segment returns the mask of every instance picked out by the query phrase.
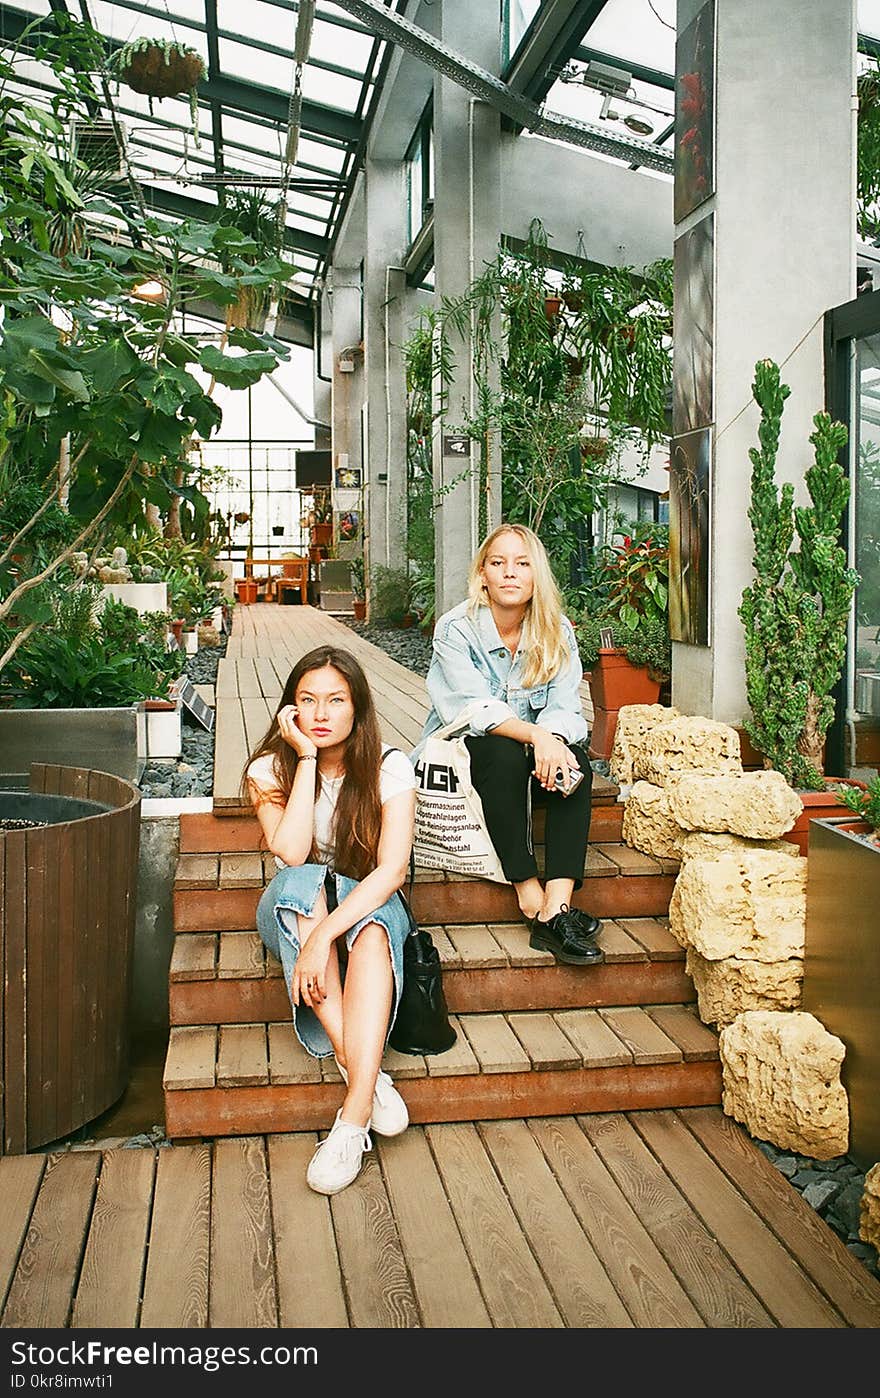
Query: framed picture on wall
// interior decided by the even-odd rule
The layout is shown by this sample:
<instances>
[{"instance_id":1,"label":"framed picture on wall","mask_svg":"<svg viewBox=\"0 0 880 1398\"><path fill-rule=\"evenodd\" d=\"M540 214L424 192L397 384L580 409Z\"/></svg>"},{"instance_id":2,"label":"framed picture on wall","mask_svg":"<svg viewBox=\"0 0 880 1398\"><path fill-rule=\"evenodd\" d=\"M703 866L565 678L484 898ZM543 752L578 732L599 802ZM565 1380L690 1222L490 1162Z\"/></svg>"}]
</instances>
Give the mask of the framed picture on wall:
<instances>
[{"instance_id":1,"label":"framed picture on wall","mask_svg":"<svg viewBox=\"0 0 880 1398\"><path fill-rule=\"evenodd\" d=\"M676 45L674 220L678 224L715 192L714 148L714 57L715 37L714 0L708 0L679 36Z\"/></svg>"},{"instance_id":2,"label":"framed picture on wall","mask_svg":"<svg viewBox=\"0 0 880 1398\"><path fill-rule=\"evenodd\" d=\"M362 482L362 473L360 468L348 466L343 467L337 467L335 471L335 485L337 489L360 489Z\"/></svg>"},{"instance_id":3,"label":"framed picture on wall","mask_svg":"<svg viewBox=\"0 0 880 1398\"><path fill-rule=\"evenodd\" d=\"M710 569L710 522L712 475L712 429L709 427L674 437L671 442L669 507L669 615L671 640L705 646L710 643L709 605Z\"/></svg>"}]
</instances>

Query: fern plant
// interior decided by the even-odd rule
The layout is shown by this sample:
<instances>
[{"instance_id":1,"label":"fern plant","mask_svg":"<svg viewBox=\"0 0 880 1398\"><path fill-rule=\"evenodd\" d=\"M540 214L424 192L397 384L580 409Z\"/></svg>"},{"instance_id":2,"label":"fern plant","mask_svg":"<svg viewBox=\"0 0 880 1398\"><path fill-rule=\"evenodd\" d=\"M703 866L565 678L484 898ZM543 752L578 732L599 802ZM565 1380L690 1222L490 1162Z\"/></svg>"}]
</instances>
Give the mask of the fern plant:
<instances>
[{"instance_id":1,"label":"fern plant","mask_svg":"<svg viewBox=\"0 0 880 1398\"><path fill-rule=\"evenodd\" d=\"M794 508L794 487L790 482L777 489L775 471L783 409L791 389L780 380L779 366L768 359L756 364L752 393L761 411L759 446L748 451L752 464L750 518L754 542L754 582L744 590L738 612L745 628L747 697L752 712L745 729L769 766L778 769L795 788L823 789L823 742L834 713L833 689L841 675L845 656L847 620L859 573L847 566L845 552L840 543L842 519L849 495L849 483L836 457L847 441L847 428L822 411L814 416L811 440L816 458L804 477L812 504ZM793 552L796 533L801 546Z\"/></svg>"}]
</instances>

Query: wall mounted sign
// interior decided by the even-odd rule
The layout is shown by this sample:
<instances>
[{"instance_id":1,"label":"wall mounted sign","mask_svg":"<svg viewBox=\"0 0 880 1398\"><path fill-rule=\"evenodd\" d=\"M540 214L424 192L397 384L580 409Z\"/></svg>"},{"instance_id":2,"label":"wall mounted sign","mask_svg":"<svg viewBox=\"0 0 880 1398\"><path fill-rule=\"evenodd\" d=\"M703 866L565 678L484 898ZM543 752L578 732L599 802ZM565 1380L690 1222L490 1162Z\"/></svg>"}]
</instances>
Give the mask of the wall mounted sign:
<instances>
[{"instance_id":1,"label":"wall mounted sign","mask_svg":"<svg viewBox=\"0 0 880 1398\"><path fill-rule=\"evenodd\" d=\"M447 458L468 458L470 454L470 437L463 435L443 435L443 456Z\"/></svg>"}]
</instances>

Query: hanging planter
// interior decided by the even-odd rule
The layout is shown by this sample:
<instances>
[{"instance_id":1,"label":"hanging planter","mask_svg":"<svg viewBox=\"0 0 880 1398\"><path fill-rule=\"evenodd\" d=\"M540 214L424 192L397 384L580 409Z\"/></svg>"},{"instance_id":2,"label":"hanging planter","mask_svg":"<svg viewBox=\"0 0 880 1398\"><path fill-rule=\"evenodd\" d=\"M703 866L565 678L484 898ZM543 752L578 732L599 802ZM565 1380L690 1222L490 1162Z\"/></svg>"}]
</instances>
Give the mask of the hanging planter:
<instances>
[{"instance_id":1,"label":"hanging planter","mask_svg":"<svg viewBox=\"0 0 880 1398\"><path fill-rule=\"evenodd\" d=\"M197 86L205 74L204 61L196 50L176 42L141 38L126 45L120 50L116 62L118 78L133 90L148 96L152 115L152 100L188 94L195 138L198 144Z\"/></svg>"},{"instance_id":2,"label":"hanging planter","mask_svg":"<svg viewBox=\"0 0 880 1398\"><path fill-rule=\"evenodd\" d=\"M554 295L548 295L544 297L544 306L545 314L548 320L554 319L559 313L562 303L562 298Z\"/></svg>"}]
</instances>

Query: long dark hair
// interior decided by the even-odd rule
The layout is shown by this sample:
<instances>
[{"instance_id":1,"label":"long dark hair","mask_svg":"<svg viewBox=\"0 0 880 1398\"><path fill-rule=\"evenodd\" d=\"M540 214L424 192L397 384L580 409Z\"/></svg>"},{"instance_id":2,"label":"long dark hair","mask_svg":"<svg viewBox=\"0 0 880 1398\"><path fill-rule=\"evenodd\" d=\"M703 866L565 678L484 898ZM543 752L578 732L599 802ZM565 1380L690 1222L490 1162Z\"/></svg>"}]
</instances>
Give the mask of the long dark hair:
<instances>
[{"instance_id":1,"label":"long dark hair","mask_svg":"<svg viewBox=\"0 0 880 1398\"><path fill-rule=\"evenodd\" d=\"M254 759L267 753L273 756L274 773L285 802L289 797L298 760L296 754L280 733L277 715L281 708L294 703L297 689L305 674L329 665L343 675L349 686L354 708L354 723L345 746L344 765L345 769L336 809L334 827L335 846L334 865L337 871L360 880L376 867L381 826L380 771L382 756L382 740L369 684L363 670L353 655L344 649L326 645L316 648L303 655L290 672L269 729L249 757L242 774L242 793L247 793L247 768ZM320 790L320 774L316 774L316 797Z\"/></svg>"}]
</instances>

